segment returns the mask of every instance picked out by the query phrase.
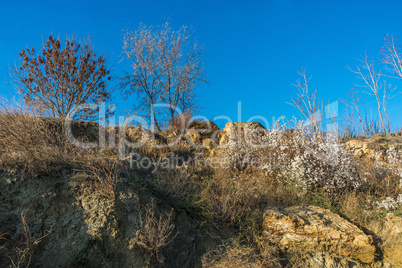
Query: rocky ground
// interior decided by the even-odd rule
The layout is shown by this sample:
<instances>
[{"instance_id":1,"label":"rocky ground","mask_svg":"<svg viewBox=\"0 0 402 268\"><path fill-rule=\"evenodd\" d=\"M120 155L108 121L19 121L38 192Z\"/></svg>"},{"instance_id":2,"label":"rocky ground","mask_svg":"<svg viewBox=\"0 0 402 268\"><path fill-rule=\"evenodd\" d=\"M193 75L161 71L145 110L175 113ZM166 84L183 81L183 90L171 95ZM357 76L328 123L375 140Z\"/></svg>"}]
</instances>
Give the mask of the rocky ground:
<instances>
[{"instance_id":1,"label":"rocky ground","mask_svg":"<svg viewBox=\"0 0 402 268\"><path fill-rule=\"evenodd\" d=\"M260 253L274 248L276 259L266 263L259 256L255 262L249 254L241 261L226 262L222 258L212 262L213 252L232 239L244 240L238 238L244 225L212 221L202 213L194 211L173 199L174 194L169 195L158 190L163 188L148 185L147 172L119 173L112 197L103 195L95 190L87 190L88 178L75 165L67 165L53 173L44 175L3 168L0 172L0 232L4 238L0 242L1 253L0 267L8 267L12 261L20 260L22 250L32 257L30 267L209 267L277 267L281 266L318 267L402 267L402 217L390 212L385 212L382 217L363 226L346 216L321 207L306 204L277 207L266 205L259 212L262 216L255 229L259 230L252 238L252 243ZM195 144L204 145L202 152L209 157L222 155L219 145L228 143L232 131L239 128L243 131L248 128L265 131L258 123L231 123L216 135L212 134L219 128L213 124L211 128L204 123L194 124L188 134L189 140ZM172 210L170 223L173 229L169 242L158 252L150 250L143 246L145 208L153 202L156 221L168 220ZM350 140L345 145L354 150L355 157L374 157L377 151L386 150L390 144L402 145L400 133L387 136ZM128 138L139 140L137 128L127 131ZM161 143L168 142L173 134L169 132L158 138ZM203 178L209 175L195 172L192 177ZM49 234L36 244L35 240L50 230ZM24 214L26 222L25 229L21 218ZM236 253L229 258L237 258L242 254ZM29 258L25 257L22 267L28 263ZM227 203L235 202L228 198ZM286 135L293 135L288 130Z\"/></svg>"},{"instance_id":2,"label":"rocky ground","mask_svg":"<svg viewBox=\"0 0 402 268\"><path fill-rule=\"evenodd\" d=\"M156 213L165 216L171 211L172 205L158 201L155 197L139 184L128 181L121 181L116 191L116 198L112 200L93 194L88 194L82 190L82 181L72 173L47 177L39 177L33 178L2 172L0 179L1 202L0 209L0 220L1 232L9 234L10 242L15 243L14 238L23 236L24 232L20 217L22 211L26 211L26 218L32 237L40 237L44 232L52 227L51 232L34 250L30 267L129 267L160 266L150 253L137 245L136 233L140 230L139 214L143 212L140 205L149 204L154 197L156 206ZM219 244L221 239L230 238L230 230L223 230L219 231L214 228L206 226L192 218L185 212L179 209L174 209L172 220L175 226L173 233L176 235L173 241L164 248L162 254L165 259L164 266L169 267L201 267L201 257L203 253ZM1 260L1 267L7 267L8 260L4 256ZM10 250L11 257L15 258L14 252Z\"/></svg>"}]
</instances>

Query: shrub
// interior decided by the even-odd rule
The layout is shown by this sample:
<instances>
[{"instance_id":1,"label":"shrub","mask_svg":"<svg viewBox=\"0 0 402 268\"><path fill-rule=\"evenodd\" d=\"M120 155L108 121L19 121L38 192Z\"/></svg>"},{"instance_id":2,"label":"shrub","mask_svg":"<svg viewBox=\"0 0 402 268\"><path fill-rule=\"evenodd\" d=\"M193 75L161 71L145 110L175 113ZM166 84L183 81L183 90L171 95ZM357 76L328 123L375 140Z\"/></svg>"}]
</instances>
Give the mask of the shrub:
<instances>
[{"instance_id":1,"label":"shrub","mask_svg":"<svg viewBox=\"0 0 402 268\"><path fill-rule=\"evenodd\" d=\"M238 222L250 206L252 206L251 201L246 199L247 196L242 193L230 173L221 172L217 172L213 178L203 181L200 196L202 201L202 205L205 210L206 215L211 221L218 220L225 223L234 224Z\"/></svg>"},{"instance_id":2,"label":"shrub","mask_svg":"<svg viewBox=\"0 0 402 268\"><path fill-rule=\"evenodd\" d=\"M349 188L356 189L361 186L361 182L356 167L354 160L351 154L338 139L330 134L325 135L317 132L310 133L305 131L301 126L289 137L281 141L280 145L277 147L273 156L276 160L277 166L281 171L283 176L294 180L300 187L304 193L309 190L321 188L328 192L338 192Z\"/></svg>"},{"instance_id":3,"label":"shrub","mask_svg":"<svg viewBox=\"0 0 402 268\"><path fill-rule=\"evenodd\" d=\"M282 126L269 131L245 131L234 135L229 142L223 149L223 154L228 158L232 168L239 170L249 169L260 170L264 170L266 176L273 177L281 177L283 181L291 182L299 187L301 193L305 193L309 190L318 189L323 189L329 192L337 192L349 188L356 189L361 186L361 181L356 166L355 162L351 154L344 146L340 140L330 134L324 134L316 131L312 131L301 124L297 124L296 129L290 130L285 130Z\"/></svg>"},{"instance_id":4,"label":"shrub","mask_svg":"<svg viewBox=\"0 0 402 268\"><path fill-rule=\"evenodd\" d=\"M160 262L164 262L164 257L161 252L161 249L174 240L178 233L172 236L175 226L172 222L173 208L168 215L165 216L159 215L159 219L155 214L155 205L152 199L151 204L147 204L144 208L144 214L139 213L140 219L140 231L136 233L136 243L140 246L150 251L152 255Z\"/></svg>"},{"instance_id":5,"label":"shrub","mask_svg":"<svg viewBox=\"0 0 402 268\"><path fill-rule=\"evenodd\" d=\"M86 161L80 162L84 169L84 173L86 176L84 183L84 190L98 194L108 199L115 200L115 190L116 186L119 176L119 171L118 164L117 160L113 159L106 158L105 156L96 158L93 154L92 156L86 157Z\"/></svg>"}]
</instances>

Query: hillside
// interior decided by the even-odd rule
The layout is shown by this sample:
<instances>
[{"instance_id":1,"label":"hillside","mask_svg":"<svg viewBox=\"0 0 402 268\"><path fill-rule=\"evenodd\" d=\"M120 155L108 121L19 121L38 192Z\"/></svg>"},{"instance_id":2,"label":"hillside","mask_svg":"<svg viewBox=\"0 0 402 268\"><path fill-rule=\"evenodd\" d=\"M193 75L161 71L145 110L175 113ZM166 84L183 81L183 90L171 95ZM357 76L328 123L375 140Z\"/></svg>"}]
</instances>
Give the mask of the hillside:
<instances>
[{"instance_id":1,"label":"hillside","mask_svg":"<svg viewBox=\"0 0 402 268\"><path fill-rule=\"evenodd\" d=\"M105 132L105 143L91 148L81 148L71 143L66 135L64 121L12 114L0 114L0 120L0 249L0 266L35 267L402 267L402 259L399 253L402 249L401 134L397 133L365 139L361 138L344 141L303 128L266 130L260 123L228 123L222 131L212 122L193 122L185 131L172 127L156 134L140 127L110 128L102 129L96 123L72 122L72 138L87 144L99 141Z\"/></svg>"}]
</instances>

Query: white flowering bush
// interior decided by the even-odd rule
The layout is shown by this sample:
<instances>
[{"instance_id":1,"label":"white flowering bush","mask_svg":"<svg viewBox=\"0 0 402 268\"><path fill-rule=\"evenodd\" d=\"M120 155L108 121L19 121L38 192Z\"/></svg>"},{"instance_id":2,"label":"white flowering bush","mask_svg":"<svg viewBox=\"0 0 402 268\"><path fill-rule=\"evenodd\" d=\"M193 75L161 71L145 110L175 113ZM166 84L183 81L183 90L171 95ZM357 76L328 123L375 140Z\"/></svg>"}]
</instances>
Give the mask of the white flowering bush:
<instances>
[{"instance_id":1,"label":"white flowering bush","mask_svg":"<svg viewBox=\"0 0 402 268\"><path fill-rule=\"evenodd\" d=\"M400 181L399 186L400 188L402 184L402 150L397 149L394 147L392 147L387 150L386 155L389 166L390 169L393 175L400 177Z\"/></svg>"},{"instance_id":2,"label":"white flowering bush","mask_svg":"<svg viewBox=\"0 0 402 268\"><path fill-rule=\"evenodd\" d=\"M272 141L267 130L260 128L255 128L247 127L240 129L234 127L232 132L230 133L228 143L222 146L221 145L222 154L228 163L228 167L237 170L243 170L247 168L258 168L262 164L265 157L266 157L265 152L261 149L268 148Z\"/></svg>"},{"instance_id":3,"label":"white flowering bush","mask_svg":"<svg viewBox=\"0 0 402 268\"><path fill-rule=\"evenodd\" d=\"M374 202L375 207L379 209L391 210L395 210L402 206L402 194L400 193L402 189L402 150L398 149L394 147L391 147L383 152L377 152L375 156L374 169L379 182L377 188L383 190L379 192L379 196L383 196L382 200Z\"/></svg>"},{"instance_id":4,"label":"white flowering bush","mask_svg":"<svg viewBox=\"0 0 402 268\"><path fill-rule=\"evenodd\" d=\"M280 140L279 150L274 157L277 161L277 165L285 176L293 180L305 191L316 188L322 188L327 191L332 192L344 189L348 187L355 189L361 185L361 181L356 168L355 163L351 154L336 137L330 134L325 135L321 133L312 132L300 125L294 131L284 139Z\"/></svg>"},{"instance_id":5,"label":"white flowering bush","mask_svg":"<svg viewBox=\"0 0 402 268\"><path fill-rule=\"evenodd\" d=\"M399 194L397 198L387 197L383 200L379 202L377 200L376 205L379 210L380 209L390 210L395 210L402 206L402 194Z\"/></svg>"},{"instance_id":6,"label":"white flowering bush","mask_svg":"<svg viewBox=\"0 0 402 268\"><path fill-rule=\"evenodd\" d=\"M361 185L361 180L358 174L352 155L337 138L331 135L326 135L312 131L300 124L295 129L291 130L278 127L274 130L262 132L261 130L255 131L245 130L241 133L233 133L229 142L223 149L225 156L229 158L232 165L235 169L253 168L251 169L259 168L265 171L265 176L278 176L282 179L292 182L301 189L303 194L310 189L321 188L329 192L333 192L344 189L348 187L355 189Z\"/></svg>"}]
</instances>

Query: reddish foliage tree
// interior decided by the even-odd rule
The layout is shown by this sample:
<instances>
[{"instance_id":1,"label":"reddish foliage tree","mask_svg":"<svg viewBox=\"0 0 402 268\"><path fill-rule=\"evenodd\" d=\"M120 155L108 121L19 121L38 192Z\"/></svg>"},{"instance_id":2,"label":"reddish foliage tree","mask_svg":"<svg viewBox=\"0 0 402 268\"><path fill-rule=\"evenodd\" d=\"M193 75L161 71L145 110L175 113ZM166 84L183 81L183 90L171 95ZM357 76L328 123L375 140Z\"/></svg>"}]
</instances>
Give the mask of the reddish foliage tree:
<instances>
[{"instance_id":1,"label":"reddish foliage tree","mask_svg":"<svg viewBox=\"0 0 402 268\"><path fill-rule=\"evenodd\" d=\"M34 48L22 50L19 55L21 60L21 65L15 65L11 70L11 75L14 81L14 85L18 93L22 95L27 105L36 105L48 112L51 116L65 118L76 107L83 105L97 103L110 100L112 92L109 82L112 78L107 63L106 57L96 53L92 47L89 41L82 42L73 37L67 37L63 48L59 38L54 38L52 34L43 44L41 49L38 53ZM99 107L90 107L88 105L75 113L72 117L74 119L89 120L97 118ZM110 116L112 111L107 109L106 116Z\"/></svg>"}]
</instances>

